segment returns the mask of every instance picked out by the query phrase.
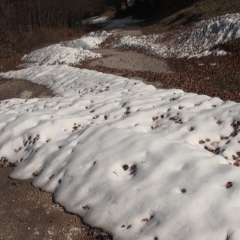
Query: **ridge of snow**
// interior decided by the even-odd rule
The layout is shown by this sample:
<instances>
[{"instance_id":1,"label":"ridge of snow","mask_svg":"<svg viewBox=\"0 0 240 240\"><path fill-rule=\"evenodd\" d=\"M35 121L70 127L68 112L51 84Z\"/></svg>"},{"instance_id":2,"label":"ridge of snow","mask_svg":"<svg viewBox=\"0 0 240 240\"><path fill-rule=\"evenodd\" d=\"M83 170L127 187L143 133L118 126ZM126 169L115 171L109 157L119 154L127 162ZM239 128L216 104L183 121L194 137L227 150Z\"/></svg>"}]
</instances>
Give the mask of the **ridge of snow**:
<instances>
[{"instance_id":1,"label":"ridge of snow","mask_svg":"<svg viewBox=\"0 0 240 240\"><path fill-rule=\"evenodd\" d=\"M44 64L51 65L59 64L64 64L71 65L80 64L80 62L86 59L100 58L103 55L94 53L88 50L85 50L79 47L78 49L76 48L65 47L60 45L61 44L55 44L32 52L23 56L22 60L25 61L33 63L39 63L40 65Z\"/></svg>"},{"instance_id":2,"label":"ridge of snow","mask_svg":"<svg viewBox=\"0 0 240 240\"><path fill-rule=\"evenodd\" d=\"M187 58L205 56L213 54L214 55L225 55L226 52L217 50L211 51L212 47L218 44L222 44L230 40L240 38L240 13L235 13L213 18L208 20L204 20L197 23L189 29L183 27L173 34L157 34L141 36L121 36L119 42L114 45L114 48L125 48L144 49L150 53L156 54L165 58L170 57Z\"/></svg>"},{"instance_id":3,"label":"ridge of snow","mask_svg":"<svg viewBox=\"0 0 240 240\"><path fill-rule=\"evenodd\" d=\"M211 98L207 96L188 93L175 89L169 90L157 89L140 81L63 65L43 66L44 65L0 74L0 76L7 78L22 78L51 88L57 96L50 99L11 99L0 102L0 159L9 161L18 165L10 177L21 179L32 178L34 186L54 193L54 199L69 211L78 214L89 224L100 227L112 234L115 239L151 239L186 240L225 239L228 235L233 240L240 239L239 221L240 179L239 168L232 165L238 162L239 156L240 105L230 101L224 102L218 98ZM224 185L228 182L232 182L233 186L227 189Z\"/></svg>"},{"instance_id":4,"label":"ridge of snow","mask_svg":"<svg viewBox=\"0 0 240 240\"><path fill-rule=\"evenodd\" d=\"M89 50L92 49L96 49L100 47L98 46L113 34L105 31L100 31L102 32L92 32L84 36L79 39L62 43L63 46L74 48L81 48Z\"/></svg>"},{"instance_id":5,"label":"ridge of snow","mask_svg":"<svg viewBox=\"0 0 240 240\"><path fill-rule=\"evenodd\" d=\"M23 56L22 60L27 61L33 63L37 63L40 65L44 64L51 65L59 64L74 65L79 64L80 66L81 61L88 59L100 58L103 55L88 51L91 49L98 48L98 46L108 38L111 34L104 31L103 32L93 33L93 32L80 38L80 39L75 40L52 45L32 52Z\"/></svg>"},{"instance_id":6,"label":"ridge of snow","mask_svg":"<svg viewBox=\"0 0 240 240\"><path fill-rule=\"evenodd\" d=\"M108 16L96 17L95 15L95 17L84 19L82 20L82 24L92 24L105 22L109 17Z\"/></svg>"}]
</instances>

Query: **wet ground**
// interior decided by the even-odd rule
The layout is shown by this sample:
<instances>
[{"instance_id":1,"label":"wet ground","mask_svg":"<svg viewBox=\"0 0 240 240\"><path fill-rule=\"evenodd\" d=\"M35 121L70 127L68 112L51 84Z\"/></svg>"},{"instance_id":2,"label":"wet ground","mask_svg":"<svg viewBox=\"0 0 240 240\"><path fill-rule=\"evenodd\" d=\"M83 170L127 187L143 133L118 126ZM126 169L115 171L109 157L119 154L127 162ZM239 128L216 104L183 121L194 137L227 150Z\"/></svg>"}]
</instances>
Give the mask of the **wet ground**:
<instances>
[{"instance_id":1,"label":"wet ground","mask_svg":"<svg viewBox=\"0 0 240 240\"><path fill-rule=\"evenodd\" d=\"M81 221L77 216L66 213L64 211L60 206L52 201L52 194L41 191L31 186L31 180L19 181L21 180L12 180L8 178L8 176L12 170L11 168L0 168L0 214L1 229L0 232L0 239L5 240L9 239L16 240L46 240L50 239L63 240L63 239L70 240L89 240L93 237L88 236L89 228L81 223Z\"/></svg>"},{"instance_id":2,"label":"wet ground","mask_svg":"<svg viewBox=\"0 0 240 240\"><path fill-rule=\"evenodd\" d=\"M35 84L25 80L13 79L4 79L0 78L0 100L3 100L11 98L21 98L25 99L34 98L44 98L51 97L53 96L53 92L49 89L41 85Z\"/></svg>"}]
</instances>

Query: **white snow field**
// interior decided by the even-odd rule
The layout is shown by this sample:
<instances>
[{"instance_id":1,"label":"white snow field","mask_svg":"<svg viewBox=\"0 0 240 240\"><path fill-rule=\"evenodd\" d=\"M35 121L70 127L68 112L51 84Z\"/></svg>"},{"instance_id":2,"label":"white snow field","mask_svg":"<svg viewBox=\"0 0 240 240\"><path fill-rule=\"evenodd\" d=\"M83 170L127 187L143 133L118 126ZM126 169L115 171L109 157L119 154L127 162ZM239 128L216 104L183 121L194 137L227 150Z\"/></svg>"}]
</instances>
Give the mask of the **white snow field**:
<instances>
[{"instance_id":1,"label":"white snow field","mask_svg":"<svg viewBox=\"0 0 240 240\"><path fill-rule=\"evenodd\" d=\"M51 66L42 65L0 75L9 78L23 78L36 83L42 84L52 89L57 96L50 99L33 99L29 100L11 99L0 102L0 153L1 161L16 163L17 167L11 175L12 178L22 179L33 178L33 185L46 191L54 192L54 199L69 211L80 215L88 224L100 227L112 234L115 239L164 239L174 240L187 239L225 239L229 235L234 240L240 239L239 221L240 183L239 168L231 164L238 165L240 142L239 128L240 122L240 105L230 101L224 102L220 99L188 93L176 89L170 90L157 90L152 86L138 81L92 71L74 68L65 65ZM224 185L232 181L232 187L227 189Z\"/></svg>"},{"instance_id":2,"label":"white snow field","mask_svg":"<svg viewBox=\"0 0 240 240\"><path fill-rule=\"evenodd\" d=\"M67 211L80 215L86 223L103 229L113 235L113 239L128 240L215 240L240 240L240 176L239 172L240 152L240 104L230 101L224 102L220 99L191 93L186 93L178 89L167 90L155 88L140 81L69 66L66 64L73 64L76 60L67 54L62 54L60 66L55 57L60 48L65 45L70 55L81 47L79 41L50 46L47 50L38 50L24 57L35 63L23 70L0 73L0 77L25 79L49 87L55 93L55 97L46 99L12 99L0 101L0 164L15 164L17 168L11 173L11 178L24 179L32 178L34 186L53 193L55 201L65 207ZM77 53L77 59L82 59L87 55L82 50ZM85 37L86 43L90 45L97 42L86 40L96 35L92 34ZM43 59L41 51L49 52L49 60Z\"/></svg>"}]
</instances>

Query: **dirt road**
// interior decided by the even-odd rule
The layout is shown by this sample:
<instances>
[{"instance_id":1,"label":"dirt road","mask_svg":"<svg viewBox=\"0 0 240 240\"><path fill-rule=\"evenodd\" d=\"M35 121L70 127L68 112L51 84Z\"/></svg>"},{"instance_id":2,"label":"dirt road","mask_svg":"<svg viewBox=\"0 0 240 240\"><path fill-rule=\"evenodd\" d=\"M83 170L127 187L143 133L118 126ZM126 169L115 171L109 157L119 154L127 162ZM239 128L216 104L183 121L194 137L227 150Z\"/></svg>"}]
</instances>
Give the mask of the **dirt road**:
<instances>
[{"instance_id":1,"label":"dirt road","mask_svg":"<svg viewBox=\"0 0 240 240\"><path fill-rule=\"evenodd\" d=\"M80 218L75 215L67 213L57 204L53 202L51 193L43 192L31 186L31 180L19 181L21 180L12 180L7 177L12 172L12 168L0 168L0 216L1 229L0 232L0 239L5 240L9 239L16 240L46 240L50 239L59 240L87 240L96 239L109 240L109 237L96 228L90 228L81 222Z\"/></svg>"}]
</instances>

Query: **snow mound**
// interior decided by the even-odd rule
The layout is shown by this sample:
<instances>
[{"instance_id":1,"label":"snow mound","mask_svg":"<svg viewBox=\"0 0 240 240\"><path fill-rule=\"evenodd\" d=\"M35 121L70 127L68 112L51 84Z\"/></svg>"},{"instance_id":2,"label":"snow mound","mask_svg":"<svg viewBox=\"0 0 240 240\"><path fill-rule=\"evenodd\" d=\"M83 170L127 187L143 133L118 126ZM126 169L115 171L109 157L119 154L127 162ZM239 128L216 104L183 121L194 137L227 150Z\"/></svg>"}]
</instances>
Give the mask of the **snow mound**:
<instances>
[{"instance_id":1,"label":"snow mound","mask_svg":"<svg viewBox=\"0 0 240 240\"><path fill-rule=\"evenodd\" d=\"M240 16L239 12L234 14L229 14L196 23L192 28L188 29L183 27L173 34L158 34L138 37L136 36L122 36L119 41L119 42L114 45L115 48L124 48L143 49L151 53L159 55L166 58L169 57L187 58L196 57L207 56L212 54L217 56L226 54L226 52L217 50L211 51L212 47L218 44L222 44L230 40L236 39L240 37Z\"/></svg>"},{"instance_id":2,"label":"snow mound","mask_svg":"<svg viewBox=\"0 0 240 240\"><path fill-rule=\"evenodd\" d=\"M12 163L17 166L11 177L20 179L33 178L33 185L47 191L53 192L55 200L61 204L69 211L80 215L89 224L100 227L111 233L115 239L157 239L182 240L225 239L229 237L234 240L240 239L239 221L240 181L239 167L240 157L239 147L240 137L240 104L228 101L224 102L218 98L211 98L207 96L188 93L175 89L169 90L157 89L140 81L62 65L55 66L33 66L27 69L0 74L0 76L7 78L23 78L50 87L57 96L50 99L32 99L28 100L16 99L0 101L0 157L2 164Z\"/></svg>"},{"instance_id":3,"label":"snow mound","mask_svg":"<svg viewBox=\"0 0 240 240\"><path fill-rule=\"evenodd\" d=\"M62 43L62 47L63 46L74 48L81 48L90 50L91 49L96 49L100 47L98 46L106 40L106 39L112 35L112 33L109 33L105 31L101 31L103 32L92 32L87 35L84 36L79 39Z\"/></svg>"},{"instance_id":4,"label":"snow mound","mask_svg":"<svg viewBox=\"0 0 240 240\"><path fill-rule=\"evenodd\" d=\"M99 23L106 22L106 21L108 18L108 16L104 16L100 17L94 17L86 19L84 19L82 20L82 24L94 24Z\"/></svg>"},{"instance_id":5,"label":"snow mound","mask_svg":"<svg viewBox=\"0 0 240 240\"><path fill-rule=\"evenodd\" d=\"M83 24L94 24L101 25L104 29L108 31L112 30L114 31L118 29L122 29L129 28L129 26L136 26L137 23L144 21L144 20L133 19L132 15L128 17L120 19L108 19L108 17L95 17L83 20Z\"/></svg>"},{"instance_id":6,"label":"snow mound","mask_svg":"<svg viewBox=\"0 0 240 240\"><path fill-rule=\"evenodd\" d=\"M71 65L80 64L81 61L88 59L98 58L101 57L101 54L97 54L92 52L88 50L84 50L82 47L76 48L66 47L60 44L56 44L32 52L29 54L23 56L22 60L34 63L37 63L41 65L44 64L52 65L59 64L64 64Z\"/></svg>"}]
</instances>

